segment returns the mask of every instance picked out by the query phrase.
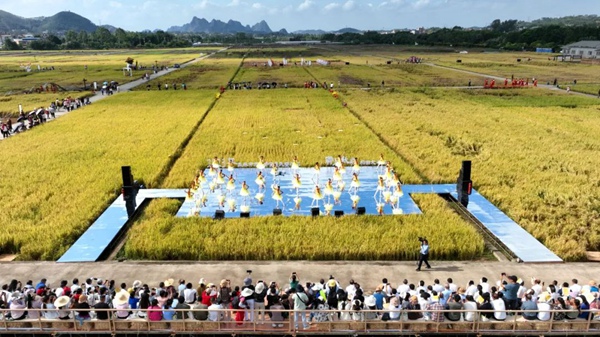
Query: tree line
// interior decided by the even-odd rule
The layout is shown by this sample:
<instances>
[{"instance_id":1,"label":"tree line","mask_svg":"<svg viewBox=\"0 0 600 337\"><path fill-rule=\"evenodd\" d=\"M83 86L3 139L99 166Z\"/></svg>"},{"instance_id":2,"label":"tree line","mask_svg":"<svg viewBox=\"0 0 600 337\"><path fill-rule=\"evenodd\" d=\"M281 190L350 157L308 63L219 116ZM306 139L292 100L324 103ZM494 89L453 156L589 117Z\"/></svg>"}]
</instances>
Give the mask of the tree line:
<instances>
[{"instance_id":1,"label":"tree line","mask_svg":"<svg viewBox=\"0 0 600 337\"><path fill-rule=\"evenodd\" d=\"M149 48L177 48L191 46L194 42L233 44L245 44L268 43L284 40L300 41L305 40L320 40L324 42L334 42L348 44L384 44L438 46L459 48L482 48L516 50L534 50L539 47L552 48L557 53L564 45L581 40L600 40L600 25L585 25L575 26L553 25L522 29L517 20L495 20L485 29L467 29L457 26L452 28L432 29L425 33L417 34L407 31L399 31L388 34L372 31L357 33L310 35L295 34L291 36L275 33L258 38L250 34L243 33L229 34L204 34L196 33L176 34L160 31L129 32L119 28L112 32L102 26L92 33L68 31L64 36L48 35L30 43L27 48L35 50L45 50L114 49ZM5 41L3 49L13 50L23 48L12 41Z\"/></svg>"}]
</instances>

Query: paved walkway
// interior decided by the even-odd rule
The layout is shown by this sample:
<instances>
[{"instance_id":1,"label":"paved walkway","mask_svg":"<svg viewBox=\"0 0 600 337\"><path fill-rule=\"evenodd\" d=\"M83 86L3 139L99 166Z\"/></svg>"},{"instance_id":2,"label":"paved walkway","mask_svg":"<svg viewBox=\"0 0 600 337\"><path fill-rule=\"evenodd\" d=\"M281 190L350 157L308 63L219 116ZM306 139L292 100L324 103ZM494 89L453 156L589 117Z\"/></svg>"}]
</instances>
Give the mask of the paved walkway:
<instances>
[{"instance_id":1,"label":"paved walkway","mask_svg":"<svg viewBox=\"0 0 600 337\"><path fill-rule=\"evenodd\" d=\"M582 285L593 279L600 282L600 263L573 263L533 264L506 262L474 262L430 261L433 269L424 269L420 272L415 271L415 263L404 261L399 262L373 261L328 261L322 262L300 261L219 261L195 262L121 262L111 261L94 263L19 262L0 263L0 285L9 282L12 278L25 281L30 279L37 283L44 276L54 288L63 278L70 281L75 277L81 278L96 277L113 279L119 282L126 282L129 287L136 278L151 285L170 278L184 279L196 285L200 278L204 278L209 282L217 283L224 278L231 279L234 285L241 285L247 270L252 270L253 281L263 280L267 282L274 281L284 285L292 272L297 272L301 282L314 281L334 275L345 287L350 279L354 279L367 289L372 290L386 276L395 287L405 278L415 283L422 279L429 284L437 277L442 283L451 276L456 284L465 285L470 279L478 282L482 276L488 277L493 284L500 277L500 273L514 274L526 281L529 286L530 277L537 277L548 283L554 280L562 282L577 278Z\"/></svg>"}]
</instances>

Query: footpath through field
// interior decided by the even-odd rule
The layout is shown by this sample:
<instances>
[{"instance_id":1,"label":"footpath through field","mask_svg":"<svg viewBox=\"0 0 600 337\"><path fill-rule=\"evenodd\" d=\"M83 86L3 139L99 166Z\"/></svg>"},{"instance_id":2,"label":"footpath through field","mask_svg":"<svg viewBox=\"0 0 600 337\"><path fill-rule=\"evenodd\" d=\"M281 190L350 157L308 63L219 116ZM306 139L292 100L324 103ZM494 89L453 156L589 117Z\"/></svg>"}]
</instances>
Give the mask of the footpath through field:
<instances>
[{"instance_id":1,"label":"footpath through field","mask_svg":"<svg viewBox=\"0 0 600 337\"><path fill-rule=\"evenodd\" d=\"M276 281L281 285L287 284L291 273L296 271L302 284L307 281L318 282L321 277L327 279L331 274L345 286L352 278L370 292L386 277L395 287L406 278L411 283L417 284L419 280L424 280L426 284L432 284L434 279L439 279L442 285L450 276L457 285L465 286L470 279L477 283L484 275L494 285L502 272L522 278L529 285L530 277L537 277L544 281L547 285L555 279L562 283L577 278L582 285L600 278L600 265L596 263L570 263L536 264L484 261L431 261L432 269L415 270L415 262L403 261L233 261L180 262L174 261L150 262L128 262L107 261L92 263L20 262L0 263L1 270L0 283L8 283L13 278L23 281L32 280L36 282L43 278L47 278L51 286L57 286L62 279L71 280L75 277L83 278L92 277L113 279L119 283L124 282L129 286L138 279L151 286L170 278L183 279L196 285L200 278L204 278L207 282L218 283L224 278L231 279L233 285L241 285L247 270L252 270L253 281L262 280L266 282Z\"/></svg>"},{"instance_id":2,"label":"footpath through field","mask_svg":"<svg viewBox=\"0 0 600 337\"><path fill-rule=\"evenodd\" d=\"M97 92L92 96L89 97L90 104L101 100L118 94L122 92L128 91L141 85L149 81L141 78L136 80L123 84L119 86L119 91L114 93L113 95L103 95L99 92ZM190 65L210 57L217 53L223 52L230 47L227 47L203 56L194 59L187 62L181 64L179 68L170 68L166 70L159 71L155 74L151 74L151 80L171 73L179 69L184 68ZM57 118L67 114L70 112L65 109L59 108L54 115L57 117L48 121L50 122ZM0 141L4 139L6 138L1 138Z\"/></svg>"}]
</instances>

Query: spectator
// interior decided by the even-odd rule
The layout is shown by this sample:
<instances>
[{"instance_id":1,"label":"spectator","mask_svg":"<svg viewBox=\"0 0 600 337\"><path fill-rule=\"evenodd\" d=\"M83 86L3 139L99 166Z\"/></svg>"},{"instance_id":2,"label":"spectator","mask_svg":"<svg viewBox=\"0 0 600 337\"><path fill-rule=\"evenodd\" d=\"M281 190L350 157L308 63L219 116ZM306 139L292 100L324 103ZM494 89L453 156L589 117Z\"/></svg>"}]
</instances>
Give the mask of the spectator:
<instances>
[{"instance_id":1,"label":"spectator","mask_svg":"<svg viewBox=\"0 0 600 337\"><path fill-rule=\"evenodd\" d=\"M292 299L294 302L294 325L296 330L298 330L299 321L301 320L305 330L309 328L305 311L307 307L308 301L308 297L304 291L303 285L298 284L296 288L296 292L293 294ZM295 272L294 274L291 276L295 276Z\"/></svg>"},{"instance_id":2,"label":"spectator","mask_svg":"<svg viewBox=\"0 0 600 337\"><path fill-rule=\"evenodd\" d=\"M520 309L525 311L522 314L525 319L529 320L533 320L537 319L538 313L536 312L526 312L529 310L538 310L538 306L536 302L534 301L533 300L533 294L529 293L528 292L525 296L525 300ZM535 291L532 292L535 294Z\"/></svg>"},{"instance_id":3,"label":"spectator","mask_svg":"<svg viewBox=\"0 0 600 337\"><path fill-rule=\"evenodd\" d=\"M192 304L196 302L197 296L197 291L192 287L192 283L191 282L186 284L186 288L184 291L184 293L185 303L190 304Z\"/></svg>"},{"instance_id":4,"label":"spectator","mask_svg":"<svg viewBox=\"0 0 600 337\"><path fill-rule=\"evenodd\" d=\"M261 323L259 324L264 324L265 318L265 299L267 294L267 290L263 281L259 280L255 288L255 295L254 293L255 304L254 304L257 317L255 318Z\"/></svg>"},{"instance_id":5,"label":"spectator","mask_svg":"<svg viewBox=\"0 0 600 337\"><path fill-rule=\"evenodd\" d=\"M506 310L505 302L502 298L502 293L498 292L496 292L492 295L492 299L491 303L494 310L494 319L499 321L503 321L505 320L507 315Z\"/></svg>"},{"instance_id":6,"label":"spectator","mask_svg":"<svg viewBox=\"0 0 600 337\"><path fill-rule=\"evenodd\" d=\"M218 304L217 298L213 297L212 299L211 297L211 305L207 308L208 310L208 315L207 320L215 322L219 321L223 321L224 317L222 309L224 309L223 308L219 302Z\"/></svg>"},{"instance_id":7,"label":"spectator","mask_svg":"<svg viewBox=\"0 0 600 337\"><path fill-rule=\"evenodd\" d=\"M440 303L439 298L437 299L434 297L431 302L426 308L429 314L429 319L434 322L444 322L444 306Z\"/></svg>"},{"instance_id":8,"label":"spectator","mask_svg":"<svg viewBox=\"0 0 600 337\"><path fill-rule=\"evenodd\" d=\"M372 295L375 299L375 305L377 310L382 310L385 298L385 295L382 290L382 286L378 286L376 289L374 294Z\"/></svg>"},{"instance_id":9,"label":"spectator","mask_svg":"<svg viewBox=\"0 0 600 337\"><path fill-rule=\"evenodd\" d=\"M184 310L189 310L191 309L189 305L185 303L185 299L184 296L179 296L177 305L175 306L177 319L181 320L189 318L193 318L193 317L190 311L186 311Z\"/></svg>"},{"instance_id":10,"label":"spectator","mask_svg":"<svg viewBox=\"0 0 600 337\"><path fill-rule=\"evenodd\" d=\"M150 306L150 297L148 293L147 292L143 292L140 297L139 308L139 309L137 313L139 318L146 318L147 316L147 310Z\"/></svg>"},{"instance_id":11,"label":"spectator","mask_svg":"<svg viewBox=\"0 0 600 337\"><path fill-rule=\"evenodd\" d=\"M417 296L412 295L414 296L411 296L405 308L407 310L420 310L421 308L418 302ZM423 317L423 316L422 312L419 312L409 311L406 317L410 320L417 320Z\"/></svg>"},{"instance_id":12,"label":"spectator","mask_svg":"<svg viewBox=\"0 0 600 337\"><path fill-rule=\"evenodd\" d=\"M400 302L398 298L396 297L391 297L388 309L389 313L389 320L396 321L396 320L400 320L401 310Z\"/></svg>"},{"instance_id":13,"label":"spectator","mask_svg":"<svg viewBox=\"0 0 600 337\"><path fill-rule=\"evenodd\" d=\"M27 318L27 307L24 300L24 295L20 292L14 292L12 295L12 299L10 302L10 316L12 320L22 320Z\"/></svg>"},{"instance_id":14,"label":"spectator","mask_svg":"<svg viewBox=\"0 0 600 337\"><path fill-rule=\"evenodd\" d=\"M485 321L492 319L494 316L494 311L493 313L494 308L490 300L490 294L488 292L481 294L482 300L482 304L480 305L481 315L482 320Z\"/></svg>"},{"instance_id":15,"label":"spectator","mask_svg":"<svg viewBox=\"0 0 600 337\"><path fill-rule=\"evenodd\" d=\"M464 315L464 320L470 322L474 321L476 316L475 315L478 308L477 301L476 303L472 295L467 295L463 304L464 311L465 309Z\"/></svg>"},{"instance_id":16,"label":"spectator","mask_svg":"<svg viewBox=\"0 0 600 337\"><path fill-rule=\"evenodd\" d=\"M163 319L169 321L173 320L176 316L176 312L175 312L173 303L173 299L169 298L165 304L162 311Z\"/></svg>"},{"instance_id":17,"label":"spectator","mask_svg":"<svg viewBox=\"0 0 600 337\"><path fill-rule=\"evenodd\" d=\"M552 309L554 313L554 320L564 320L566 317L567 306L562 297L558 297L558 298L554 300L553 306Z\"/></svg>"},{"instance_id":18,"label":"spectator","mask_svg":"<svg viewBox=\"0 0 600 337\"><path fill-rule=\"evenodd\" d=\"M105 293L100 295L100 300L93 306L96 317L99 320L107 320L109 317L109 312L105 309L110 309L109 305L106 301L106 297Z\"/></svg>"},{"instance_id":19,"label":"spectator","mask_svg":"<svg viewBox=\"0 0 600 337\"><path fill-rule=\"evenodd\" d=\"M55 306L54 305L54 301L56 300L56 296L51 293L43 297L42 304L42 309L46 309L43 312L43 317L47 319L57 319L58 317L58 311L57 311Z\"/></svg>"},{"instance_id":20,"label":"spectator","mask_svg":"<svg viewBox=\"0 0 600 337\"><path fill-rule=\"evenodd\" d=\"M450 321L460 321L462 314L460 311L463 309L463 304L460 295L456 294L453 295L447 302L445 308L450 311L446 313L446 318Z\"/></svg>"},{"instance_id":21,"label":"spectator","mask_svg":"<svg viewBox=\"0 0 600 337\"><path fill-rule=\"evenodd\" d=\"M271 316L272 327L283 327L283 324L281 323L284 319L282 314L283 313L278 310L283 310L284 308L279 299L277 301L273 303L269 308L273 311L270 312Z\"/></svg>"},{"instance_id":22,"label":"spectator","mask_svg":"<svg viewBox=\"0 0 600 337\"><path fill-rule=\"evenodd\" d=\"M162 311L162 307L158 306L158 301L157 299L153 299L150 306L149 306L147 310L147 314L148 320L153 321L161 321L163 317Z\"/></svg>"},{"instance_id":23,"label":"spectator","mask_svg":"<svg viewBox=\"0 0 600 337\"><path fill-rule=\"evenodd\" d=\"M75 313L75 317L79 322L81 326L85 320L89 320L91 319L90 312L91 307L87 301L87 295L81 295L78 300L78 303L74 305L74 309L76 309Z\"/></svg>"},{"instance_id":24,"label":"spectator","mask_svg":"<svg viewBox=\"0 0 600 337\"><path fill-rule=\"evenodd\" d=\"M543 298L539 298L538 301L537 306L539 311L537 314L537 319L541 321L547 321L551 319L551 312L552 308L550 304L542 299Z\"/></svg>"},{"instance_id":25,"label":"spectator","mask_svg":"<svg viewBox=\"0 0 600 337\"><path fill-rule=\"evenodd\" d=\"M117 309L116 315L118 319L127 319L130 315L131 312L128 304L129 300L129 293L121 291L121 292L117 293L113 301L113 308ZM147 300L147 296L148 295L144 294L142 295L146 295L146 302ZM144 296L141 297L144 298Z\"/></svg>"}]
</instances>

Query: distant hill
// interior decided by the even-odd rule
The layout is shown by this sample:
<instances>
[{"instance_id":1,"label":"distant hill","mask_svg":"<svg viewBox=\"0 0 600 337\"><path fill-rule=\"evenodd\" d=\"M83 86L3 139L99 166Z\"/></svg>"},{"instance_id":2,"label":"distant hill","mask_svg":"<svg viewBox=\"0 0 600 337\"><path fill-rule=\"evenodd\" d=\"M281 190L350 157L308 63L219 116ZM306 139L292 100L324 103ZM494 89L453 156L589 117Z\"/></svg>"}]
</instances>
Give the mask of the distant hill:
<instances>
[{"instance_id":1,"label":"distant hill","mask_svg":"<svg viewBox=\"0 0 600 337\"><path fill-rule=\"evenodd\" d=\"M362 33L363 31L357 29L351 28L344 28L339 30L333 31L326 31L318 29L316 30L312 29L308 30L301 30L295 31L291 34L306 34L317 35L321 35L329 33L339 34L348 33Z\"/></svg>"},{"instance_id":2,"label":"distant hill","mask_svg":"<svg viewBox=\"0 0 600 337\"><path fill-rule=\"evenodd\" d=\"M88 19L75 13L66 11L61 12L49 17L25 18L14 15L5 11L0 10L0 31L7 33L40 33L47 31L55 33L60 32L65 32L70 30L77 31L83 31L92 32L96 30L97 26Z\"/></svg>"},{"instance_id":3,"label":"distant hill","mask_svg":"<svg viewBox=\"0 0 600 337\"><path fill-rule=\"evenodd\" d=\"M190 23L185 24L182 26L173 26L167 29L167 32L180 33L226 33L262 33L264 34L273 33L269 26L264 20L252 26L247 25L245 26L238 21L230 20L226 23L222 21L213 19L210 22L205 19L194 16Z\"/></svg>"}]
</instances>

